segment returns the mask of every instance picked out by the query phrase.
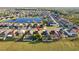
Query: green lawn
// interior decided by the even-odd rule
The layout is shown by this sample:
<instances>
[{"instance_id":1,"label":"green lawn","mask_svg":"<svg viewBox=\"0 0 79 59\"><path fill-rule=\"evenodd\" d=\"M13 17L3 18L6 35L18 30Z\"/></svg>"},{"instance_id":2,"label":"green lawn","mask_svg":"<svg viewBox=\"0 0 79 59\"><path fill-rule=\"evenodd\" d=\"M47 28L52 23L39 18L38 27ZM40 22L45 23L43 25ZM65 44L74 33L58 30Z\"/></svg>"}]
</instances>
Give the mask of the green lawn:
<instances>
[{"instance_id":1,"label":"green lawn","mask_svg":"<svg viewBox=\"0 0 79 59\"><path fill-rule=\"evenodd\" d=\"M58 51L62 51L67 50L65 51L69 50L67 51L71 50L69 51L76 50L74 51L79 50L79 39L75 41L70 41L66 39L64 40L60 40L55 42L45 43L42 42L36 43L22 42L17 42L9 41L5 42L4 40L4 42L0 42L0 50L2 51L6 51L4 50L9 51L54 51L52 50Z\"/></svg>"},{"instance_id":2,"label":"green lawn","mask_svg":"<svg viewBox=\"0 0 79 59\"><path fill-rule=\"evenodd\" d=\"M6 20L0 20L0 22L4 22Z\"/></svg>"}]
</instances>

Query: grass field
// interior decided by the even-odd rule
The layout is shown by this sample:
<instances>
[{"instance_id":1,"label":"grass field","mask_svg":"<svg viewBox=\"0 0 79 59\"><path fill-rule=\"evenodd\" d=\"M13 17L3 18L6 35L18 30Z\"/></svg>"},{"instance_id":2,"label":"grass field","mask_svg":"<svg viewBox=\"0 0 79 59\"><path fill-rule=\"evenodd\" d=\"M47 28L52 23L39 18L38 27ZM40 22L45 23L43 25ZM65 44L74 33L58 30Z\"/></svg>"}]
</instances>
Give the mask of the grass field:
<instances>
[{"instance_id":1,"label":"grass field","mask_svg":"<svg viewBox=\"0 0 79 59\"><path fill-rule=\"evenodd\" d=\"M70 41L66 39L64 40L60 40L55 42L47 43L42 42L36 43L22 42L16 42L10 41L4 42L6 41L0 42L0 50L3 51L55 51L53 50L58 51L65 51L63 50L67 51L71 51L74 50L75 51L79 50L79 39L78 39L75 41Z\"/></svg>"}]
</instances>

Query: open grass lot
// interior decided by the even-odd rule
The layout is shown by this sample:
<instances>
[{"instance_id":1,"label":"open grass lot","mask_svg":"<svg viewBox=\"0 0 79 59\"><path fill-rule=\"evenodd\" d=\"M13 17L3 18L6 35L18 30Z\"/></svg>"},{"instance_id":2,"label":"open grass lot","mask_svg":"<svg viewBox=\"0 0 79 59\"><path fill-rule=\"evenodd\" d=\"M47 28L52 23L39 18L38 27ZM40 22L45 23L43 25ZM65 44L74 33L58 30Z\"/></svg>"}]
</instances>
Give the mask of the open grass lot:
<instances>
[{"instance_id":1,"label":"open grass lot","mask_svg":"<svg viewBox=\"0 0 79 59\"><path fill-rule=\"evenodd\" d=\"M0 50L3 51L55 51L53 50L58 51L65 51L63 50L67 51L71 51L74 50L75 51L79 50L79 39L78 39L75 41L70 41L66 39L67 40L61 40L54 42L48 43L38 42L40 43L36 43L22 42L16 42L10 41L4 42L6 41L0 42Z\"/></svg>"}]
</instances>

